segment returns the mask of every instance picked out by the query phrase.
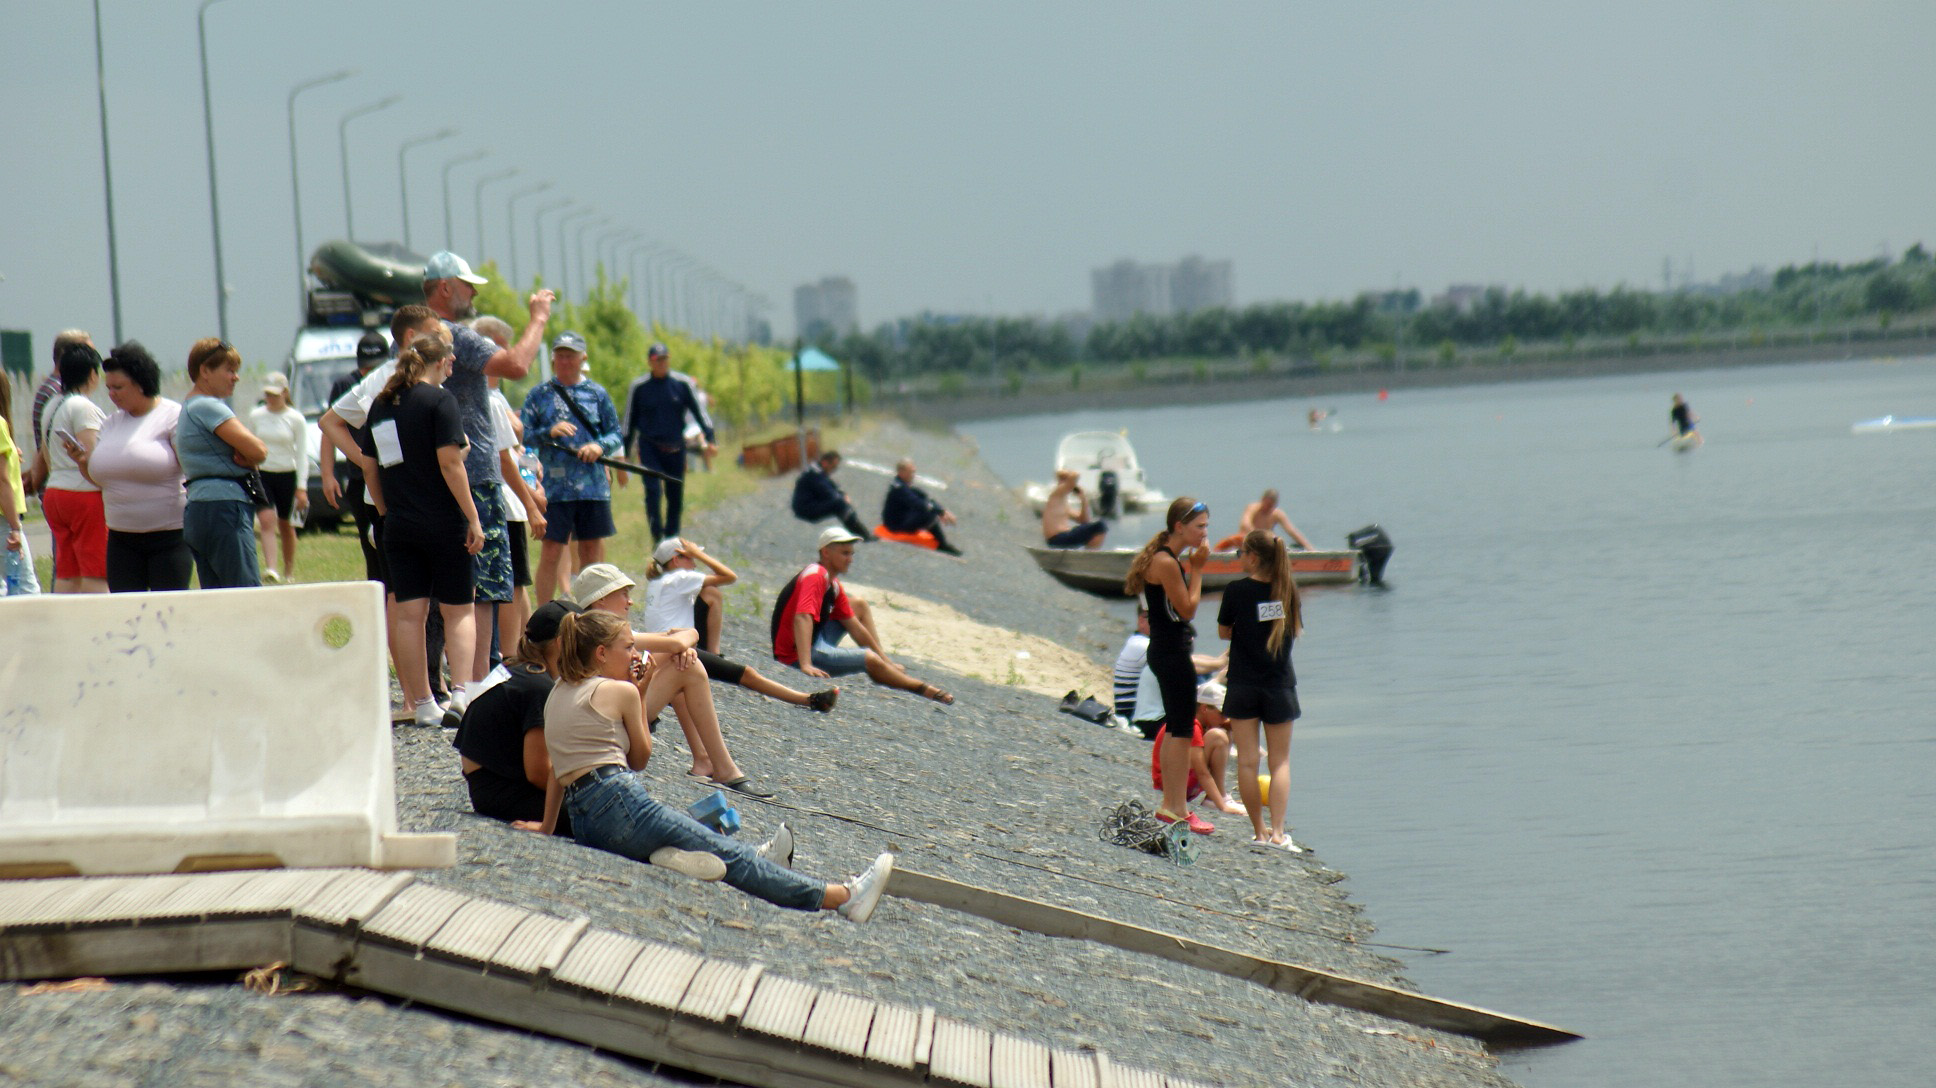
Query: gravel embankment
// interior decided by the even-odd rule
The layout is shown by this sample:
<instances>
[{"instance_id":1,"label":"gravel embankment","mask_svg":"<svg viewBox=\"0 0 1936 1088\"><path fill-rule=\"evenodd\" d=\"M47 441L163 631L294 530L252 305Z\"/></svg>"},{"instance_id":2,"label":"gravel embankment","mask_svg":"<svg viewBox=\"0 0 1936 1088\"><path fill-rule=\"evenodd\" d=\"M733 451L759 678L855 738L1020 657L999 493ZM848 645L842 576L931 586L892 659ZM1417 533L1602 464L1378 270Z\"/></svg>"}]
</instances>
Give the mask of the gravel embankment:
<instances>
[{"instance_id":1,"label":"gravel embankment","mask_svg":"<svg viewBox=\"0 0 1936 1088\"><path fill-rule=\"evenodd\" d=\"M782 818L796 829L800 870L840 880L887 848L903 866L1263 955L1404 986L1398 963L1362 945L1373 930L1319 859L1249 851L1243 817L1228 817L1189 869L1097 840L1102 816L1124 798L1150 802L1147 744L1056 712L1053 698L929 667L934 647L889 647L958 696L948 708L849 679L834 714L822 716L714 686L734 755L787 803L848 819L739 802L749 839L764 838ZM1467 1039L1303 1001L1237 980L1089 943L1036 936L935 907L889 898L867 926L772 908L722 885L700 885L643 865L473 817L445 737L405 727L396 731L400 819L405 829L460 831L458 867L425 880L724 957L765 962L769 971L828 987L941 1012L1062 1047L1097 1046L1117 1060L1218 1085L1330 1084L1508 1086L1482 1047ZM258 997L234 987L129 982L91 993L0 996L0 1072L34 1084L338 1083L349 1078L424 1084L679 1083L679 1076L537 1036L350 995ZM1032 519L960 439L883 424L845 451L885 465L910 452L924 473L945 479L966 563L892 543L864 544L851 579L942 601L979 622L1034 633L1087 654L1096 662L1094 692L1107 700L1107 667L1123 634L1099 601L1058 587L1018 549L1035 536ZM817 686L763 653L771 593L809 557L815 532L786 511L788 480L779 479L749 498L698 514L686 529L742 575L730 598L724 649L797 688ZM685 746L668 715L648 777L664 801L685 805L705 792L684 777ZM848 467L840 478L865 517L875 516L886 481Z\"/></svg>"}]
</instances>

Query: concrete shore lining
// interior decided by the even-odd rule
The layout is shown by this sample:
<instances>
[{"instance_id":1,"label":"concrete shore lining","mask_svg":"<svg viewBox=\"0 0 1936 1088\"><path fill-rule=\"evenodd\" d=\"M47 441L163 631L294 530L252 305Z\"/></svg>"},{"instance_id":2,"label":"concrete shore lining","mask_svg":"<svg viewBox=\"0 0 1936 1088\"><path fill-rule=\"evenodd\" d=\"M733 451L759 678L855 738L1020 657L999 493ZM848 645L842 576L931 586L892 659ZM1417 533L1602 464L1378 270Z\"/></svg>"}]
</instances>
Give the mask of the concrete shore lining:
<instances>
[{"instance_id":1,"label":"concrete shore lining","mask_svg":"<svg viewBox=\"0 0 1936 1088\"><path fill-rule=\"evenodd\" d=\"M279 962L319 977L742 1084L790 1088L814 1086L956 1084L985 1088L1196 1088L1195 1082L1116 1064L1103 1052L1055 1049L1016 1035L991 1032L925 1008L911 1009L820 988L767 973L763 965L727 961L424 884L406 873L321 869L0 881L0 980L238 970Z\"/></svg>"}]
</instances>

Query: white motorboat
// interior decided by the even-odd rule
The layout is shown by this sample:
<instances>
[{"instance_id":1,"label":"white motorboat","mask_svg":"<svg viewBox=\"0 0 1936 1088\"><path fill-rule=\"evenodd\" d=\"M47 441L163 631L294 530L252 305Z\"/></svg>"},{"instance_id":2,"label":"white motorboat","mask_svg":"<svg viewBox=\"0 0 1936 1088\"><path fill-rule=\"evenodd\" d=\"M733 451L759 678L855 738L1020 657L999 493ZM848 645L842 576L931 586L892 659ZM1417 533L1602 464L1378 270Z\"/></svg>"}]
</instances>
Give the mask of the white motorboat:
<instances>
[{"instance_id":1,"label":"white motorboat","mask_svg":"<svg viewBox=\"0 0 1936 1088\"><path fill-rule=\"evenodd\" d=\"M1936 429L1936 418L1920 417L1898 417L1888 415L1880 418L1854 423L1851 428L1852 433L1857 435L1893 433L1898 431L1927 430Z\"/></svg>"},{"instance_id":2,"label":"white motorboat","mask_svg":"<svg viewBox=\"0 0 1936 1088\"><path fill-rule=\"evenodd\" d=\"M1170 498L1149 485L1136 454L1124 432L1091 432L1066 434L1058 444L1055 463L1057 471L1068 469L1078 473L1078 485L1091 501L1092 516L1160 510ZM1052 485L1032 482L1024 486L1024 495L1033 510L1039 515L1047 504ZM1073 512L1079 501L1072 495L1070 501Z\"/></svg>"}]
</instances>

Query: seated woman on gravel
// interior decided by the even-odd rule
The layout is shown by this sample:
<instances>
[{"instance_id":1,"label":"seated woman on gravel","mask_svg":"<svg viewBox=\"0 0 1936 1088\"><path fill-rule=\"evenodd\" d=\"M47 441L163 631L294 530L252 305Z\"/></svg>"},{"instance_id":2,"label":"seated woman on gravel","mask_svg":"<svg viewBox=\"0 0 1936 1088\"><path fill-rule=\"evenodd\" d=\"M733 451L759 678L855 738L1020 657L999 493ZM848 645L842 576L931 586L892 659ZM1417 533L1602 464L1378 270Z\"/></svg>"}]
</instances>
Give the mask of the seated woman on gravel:
<instances>
[{"instance_id":1,"label":"seated woman on gravel","mask_svg":"<svg viewBox=\"0 0 1936 1088\"><path fill-rule=\"evenodd\" d=\"M665 632L687 628L699 629L695 619L695 600L702 591L727 586L737 581L737 574L692 541L674 537L659 543L647 572L646 600L641 629L650 632ZM759 694L824 713L833 710L840 690L835 687L808 695L767 678L752 668L703 649L695 650L710 680L741 686ZM709 569L705 574L697 569L702 563Z\"/></svg>"},{"instance_id":2,"label":"seated woman on gravel","mask_svg":"<svg viewBox=\"0 0 1936 1088\"><path fill-rule=\"evenodd\" d=\"M893 870L893 854L883 852L866 871L842 884L809 879L788 867L792 853L790 831L758 850L719 834L649 796L640 774L653 750L639 690L631 680L635 655L633 632L622 618L597 610L564 616L560 626L559 680L547 700L543 736L554 774L547 791L542 833L555 830L561 811L568 813L579 843L709 880L722 880L746 893L785 908L806 911L832 909L857 924L870 918Z\"/></svg>"},{"instance_id":3,"label":"seated woman on gravel","mask_svg":"<svg viewBox=\"0 0 1936 1088\"><path fill-rule=\"evenodd\" d=\"M570 601L554 600L539 607L526 623L516 651L486 677L464 714L452 742L460 754L461 766L474 812L535 831L544 817L545 794L552 775L543 735L544 707L558 674L558 632L564 617L579 610ZM560 815L556 833L570 836L568 818Z\"/></svg>"},{"instance_id":4,"label":"seated woman on gravel","mask_svg":"<svg viewBox=\"0 0 1936 1088\"><path fill-rule=\"evenodd\" d=\"M707 779L724 788L762 800L774 796L737 767L724 740L705 671L694 648L697 640L696 630L685 628L662 633L639 633L634 636L634 650L643 655L636 679L645 703L647 720L655 722L665 706L671 705L689 744L692 762L688 777ZM583 610L609 613L623 620L629 618L631 579L610 563L595 563L580 571L571 584L572 597Z\"/></svg>"}]
</instances>

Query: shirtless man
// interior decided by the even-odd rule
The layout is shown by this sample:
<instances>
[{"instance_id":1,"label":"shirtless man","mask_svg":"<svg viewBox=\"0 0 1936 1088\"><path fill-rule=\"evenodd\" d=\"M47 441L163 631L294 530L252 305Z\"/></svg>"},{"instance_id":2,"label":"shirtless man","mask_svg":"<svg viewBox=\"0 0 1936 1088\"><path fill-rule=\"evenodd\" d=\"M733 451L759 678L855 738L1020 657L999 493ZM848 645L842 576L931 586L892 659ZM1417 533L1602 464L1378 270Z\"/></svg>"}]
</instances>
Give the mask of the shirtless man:
<instances>
[{"instance_id":1,"label":"shirtless man","mask_svg":"<svg viewBox=\"0 0 1936 1088\"><path fill-rule=\"evenodd\" d=\"M1254 530L1271 531L1275 528L1281 528L1297 547L1304 550L1312 550L1312 544L1292 523L1288 517L1278 506L1278 493L1274 488L1263 492L1259 500L1246 506L1240 520L1237 539Z\"/></svg>"},{"instance_id":2,"label":"shirtless man","mask_svg":"<svg viewBox=\"0 0 1936 1088\"><path fill-rule=\"evenodd\" d=\"M1059 469L1042 514L1042 532L1048 547L1070 549L1079 548L1098 549L1102 547L1108 524L1100 519L1091 521L1088 500L1077 485L1078 475L1075 470ZM1079 498L1079 511L1072 528L1068 504L1072 492Z\"/></svg>"}]
</instances>

